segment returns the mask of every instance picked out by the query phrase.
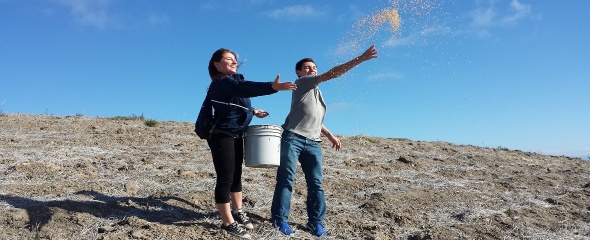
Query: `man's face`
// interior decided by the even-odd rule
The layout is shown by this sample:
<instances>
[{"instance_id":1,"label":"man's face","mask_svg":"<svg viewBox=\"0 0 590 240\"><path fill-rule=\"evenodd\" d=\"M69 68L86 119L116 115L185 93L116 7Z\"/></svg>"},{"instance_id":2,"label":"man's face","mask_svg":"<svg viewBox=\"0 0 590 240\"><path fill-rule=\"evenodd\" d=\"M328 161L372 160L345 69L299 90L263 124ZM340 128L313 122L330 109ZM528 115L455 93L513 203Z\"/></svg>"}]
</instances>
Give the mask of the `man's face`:
<instances>
[{"instance_id":1,"label":"man's face","mask_svg":"<svg viewBox=\"0 0 590 240\"><path fill-rule=\"evenodd\" d=\"M317 68L314 62L305 62L304 64L303 62L301 69L296 71L296 73L299 77L308 76L312 76L317 74Z\"/></svg>"}]
</instances>

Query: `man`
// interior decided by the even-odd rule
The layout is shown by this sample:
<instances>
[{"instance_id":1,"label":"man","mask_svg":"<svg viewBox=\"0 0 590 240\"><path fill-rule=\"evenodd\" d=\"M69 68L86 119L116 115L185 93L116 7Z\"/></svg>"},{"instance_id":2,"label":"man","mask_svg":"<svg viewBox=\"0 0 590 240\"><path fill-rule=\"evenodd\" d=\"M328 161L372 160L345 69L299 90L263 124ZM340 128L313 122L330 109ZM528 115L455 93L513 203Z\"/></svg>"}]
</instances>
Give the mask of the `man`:
<instances>
[{"instance_id":1,"label":"man","mask_svg":"<svg viewBox=\"0 0 590 240\"><path fill-rule=\"evenodd\" d=\"M277 170L276 184L271 209L271 218L274 226L279 228L279 231L286 235L294 235L293 231L288 224L292 191L298 160L301 164L302 170L305 176L307 187L307 199L306 203L308 218L307 228L317 237L328 236L323 226L326 211L326 207L322 182L322 155L320 134L324 134L329 139L336 150L341 150L341 141L327 129L323 124L326 111L326 105L318 86L321 83L336 78L363 62L378 57L374 44L361 55L343 64L334 67L325 73L317 75L317 68L312 58L305 58L296 63L296 73L299 78L296 81L297 89L293 91L290 112L282 126L284 130L281 141L281 153L280 165Z\"/></svg>"}]
</instances>

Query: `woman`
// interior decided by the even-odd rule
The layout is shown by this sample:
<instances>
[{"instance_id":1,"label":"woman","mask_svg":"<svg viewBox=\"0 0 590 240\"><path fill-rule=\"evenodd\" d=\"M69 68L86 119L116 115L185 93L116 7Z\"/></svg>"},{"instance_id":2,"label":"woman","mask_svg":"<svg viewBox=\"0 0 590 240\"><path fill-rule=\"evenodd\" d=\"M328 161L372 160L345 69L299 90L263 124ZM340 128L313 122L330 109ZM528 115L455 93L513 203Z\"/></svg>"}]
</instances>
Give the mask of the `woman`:
<instances>
[{"instance_id":1,"label":"woman","mask_svg":"<svg viewBox=\"0 0 590 240\"><path fill-rule=\"evenodd\" d=\"M254 115L260 118L268 116L266 111L252 108L249 98L272 94L280 90L296 90L296 85L291 82L280 83L280 75L272 82L259 82L245 81L243 75L237 73L238 68L237 55L228 49L222 48L214 52L209 62L208 70L212 81L209 87L208 93L213 105L215 124L210 137L207 141L210 148L217 177L215 192L215 201L223 223L222 228L232 235L244 238L251 238L244 228L253 229L252 225L242 208L242 188L241 179L243 159L243 136Z\"/></svg>"}]
</instances>

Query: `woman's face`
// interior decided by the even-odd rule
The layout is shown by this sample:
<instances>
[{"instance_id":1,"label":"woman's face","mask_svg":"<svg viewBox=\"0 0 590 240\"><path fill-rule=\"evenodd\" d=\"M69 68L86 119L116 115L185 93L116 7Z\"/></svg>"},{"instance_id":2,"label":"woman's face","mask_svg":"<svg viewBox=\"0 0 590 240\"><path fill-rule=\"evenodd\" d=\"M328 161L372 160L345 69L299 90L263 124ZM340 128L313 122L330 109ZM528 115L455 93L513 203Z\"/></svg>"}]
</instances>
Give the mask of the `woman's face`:
<instances>
[{"instance_id":1,"label":"woman's face","mask_svg":"<svg viewBox=\"0 0 590 240\"><path fill-rule=\"evenodd\" d=\"M223 54L223 56L219 62L214 62L214 64L217 70L222 73L229 75L234 74L237 72L237 68L238 66L236 58L233 53L227 52Z\"/></svg>"}]
</instances>

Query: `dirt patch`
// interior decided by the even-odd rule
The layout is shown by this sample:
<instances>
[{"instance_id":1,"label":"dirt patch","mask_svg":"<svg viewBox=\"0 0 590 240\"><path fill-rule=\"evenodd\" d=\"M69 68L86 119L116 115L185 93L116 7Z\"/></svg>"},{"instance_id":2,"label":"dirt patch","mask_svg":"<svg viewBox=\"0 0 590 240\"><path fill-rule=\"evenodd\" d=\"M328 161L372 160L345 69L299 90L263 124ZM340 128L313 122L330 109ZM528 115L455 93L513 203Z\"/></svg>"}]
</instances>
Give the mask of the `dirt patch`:
<instances>
[{"instance_id":1,"label":"dirt patch","mask_svg":"<svg viewBox=\"0 0 590 240\"><path fill-rule=\"evenodd\" d=\"M219 229L220 221L213 202L215 174L206 142L198 139L192 131L192 123L176 122L160 122L154 127L148 127L140 120L12 114L0 115L0 239L225 239L227 235ZM325 188L328 210L325 224L331 239L590 239L590 162L577 158L540 155L535 153L452 144L444 142L427 142L364 136L342 137L343 149L337 152L331 149L328 141L324 141ZM279 239L283 238L268 222L276 169L244 168L244 204L255 224L255 229L251 231L254 239ZM292 204L291 222L296 231L296 238L307 239L314 238L305 228L305 186L302 172L298 169Z\"/></svg>"}]
</instances>

